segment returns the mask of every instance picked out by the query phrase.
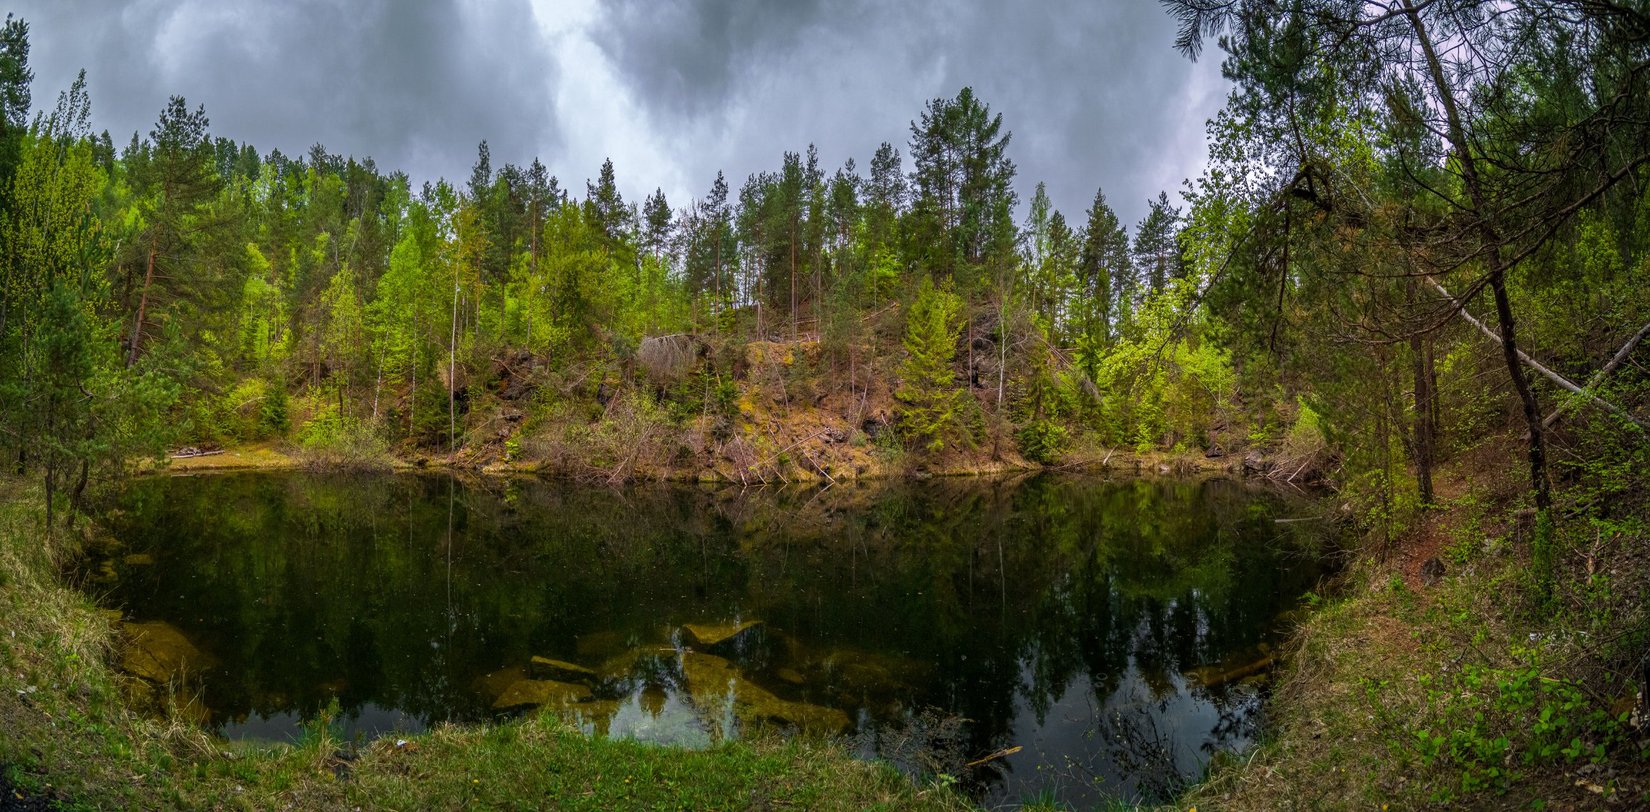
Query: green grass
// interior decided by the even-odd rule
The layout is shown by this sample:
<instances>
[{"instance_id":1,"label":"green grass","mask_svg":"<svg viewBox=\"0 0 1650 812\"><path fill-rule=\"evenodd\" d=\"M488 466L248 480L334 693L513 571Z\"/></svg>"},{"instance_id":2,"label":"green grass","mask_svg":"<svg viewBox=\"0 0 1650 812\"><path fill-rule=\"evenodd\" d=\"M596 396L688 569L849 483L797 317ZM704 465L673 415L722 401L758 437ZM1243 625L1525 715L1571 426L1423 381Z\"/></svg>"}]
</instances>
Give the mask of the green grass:
<instances>
[{"instance_id":1,"label":"green grass","mask_svg":"<svg viewBox=\"0 0 1650 812\"><path fill-rule=\"evenodd\" d=\"M38 489L0 480L0 767L15 786L69 809L665 809L964 809L968 802L944 786L916 786L886 765L859 762L836 743L765 738L690 751L584 736L556 718L537 717L491 726L444 726L399 744L384 738L343 759L344 746L319 723L295 746L262 746L228 743L182 723L146 718L128 709L120 676L109 666L116 632L87 596L63 585L57 575L82 543L79 537L45 540Z\"/></svg>"},{"instance_id":2,"label":"green grass","mask_svg":"<svg viewBox=\"0 0 1650 812\"><path fill-rule=\"evenodd\" d=\"M1601 544L1592 526L1573 521L1558 541L1560 595L1547 600L1530 574L1529 544L1506 540L1512 527L1474 498L1459 513L1434 516L1456 553L1445 577L1435 587L1409 581L1397 561L1366 559L1351 566L1339 598L1327 601L1300 627L1274 699L1273 728L1255 754L1217 760L1208 780L1184 800L1202 809L1637 808L1650 804L1650 750L1627 723L1627 708L1637 687L1628 676L1650 639L1650 568L1643 535L1618 534L1612 547Z\"/></svg>"}]
</instances>

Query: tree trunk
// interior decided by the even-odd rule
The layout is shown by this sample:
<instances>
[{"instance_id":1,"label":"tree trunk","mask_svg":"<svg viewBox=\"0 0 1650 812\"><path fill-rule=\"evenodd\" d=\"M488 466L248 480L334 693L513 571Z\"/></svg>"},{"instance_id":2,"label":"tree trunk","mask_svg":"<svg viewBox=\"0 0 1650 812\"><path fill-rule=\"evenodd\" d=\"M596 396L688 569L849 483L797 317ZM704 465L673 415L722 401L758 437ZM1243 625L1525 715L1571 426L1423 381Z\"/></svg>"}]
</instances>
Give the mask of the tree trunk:
<instances>
[{"instance_id":1,"label":"tree trunk","mask_svg":"<svg viewBox=\"0 0 1650 812\"><path fill-rule=\"evenodd\" d=\"M1487 278L1495 298L1503 357L1521 403L1529 431L1528 450L1531 483L1538 511L1546 512L1551 506L1551 495L1546 476L1545 439L1539 405L1521 364L1515 340L1514 320L1504 282L1506 267L1503 253L1504 243L1490 218L1491 212L1471 145L1465 133L1455 95L1428 30L1413 0L1403 0L1403 7L1420 46L1447 122L1447 138L1461 169L1462 186L1471 204L1471 213L1478 219L1478 230L1486 252Z\"/></svg>"},{"instance_id":2,"label":"tree trunk","mask_svg":"<svg viewBox=\"0 0 1650 812\"><path fill-rule=\"evenodd\" d=\"M69 514L66 518L66 527L71 530L74 528L75 520L83 503L84 493L89 481L89 461L82 458L77 479L71 491L69 500L70 508Z\"/></svg>"},{"instance_id":3,"label":"tree trunk","mask_svg":"<svg viewBox=\"0 0 1650 812\"><path fill-rule=\"evenodd\" d=\"M452 328L450 342L449 365L449 415L450 419L449 434L449 454L456 452L456 340L458 332L458 316L459 286L456 280L453 295Z\"/></svg>"},{"instance_id":4,"label":"tree trunk","mask_svg":"<svg viewBox=\"0 0 1650 812\"><path fill-rule=\"evenodd\" d=\"M147 266L128 353L126 364L128 368L134 364L137 357L142 329L145 321L147 302L154 275L156 258L158 247L153 240L147 256Z\"/></svg>"},{"instance_id":5,"label":"tree trunk","mask_svg":"<svg viewBox=\"0 0 1650 812\"><path fill-rule=\"evenodd\" d=\"M1528 444L1528 455L1531 483L1534 490L1537 511L1547 511L1552 505L1550 486L1546 477L1545 432L1538 402L1520 361L1515 339L1515 327L1502 269L1497 267L1492 270L1489 280L1495 301L1504 360L1520 401L1529 433ZM1500 265L1499 249L1492 253L1491 264Z\"/></svg>"},{"instance_id":6,"label":"tree trunk","mask_svg":"<svg viewBox=\"0 0 1650 812\"><path fill-rule=\"evenodd\" d=\"M379 404L383 381L383 370L387 353L386 351L381 350L380 361L378 368L374 390L372 413L372 422L376 425L378 421L379 413Z\"/></svg>"},{"instance_id":7,"label":"tree trunk","mask_svg":"<svg viewBox=\"0 0 1650 812\"><path fill-rule=\"evenodd\" d=\"M791 231L790 248L790 314L791 336L792 340L796 340L798 330L797 321L796 266L796 230L794 224Z\"/></svg>"},{"instance_id":8,"label":"tree trunk","mask_svg":"<svg viewBox=\"0 0 1650 812\"><path fill-rule=\"evenodd\" d=\"M1435 452L1435 432L1433 424L1433 409L1431 338L1416 332L1410 338L1413 384L1414 425L1413 452L1420 501L1424 509L1434 503L1433 471ZM1415 301L1418 283L1412 278L1409 285L1410 300Z\"/></svg>"}]
</instances>

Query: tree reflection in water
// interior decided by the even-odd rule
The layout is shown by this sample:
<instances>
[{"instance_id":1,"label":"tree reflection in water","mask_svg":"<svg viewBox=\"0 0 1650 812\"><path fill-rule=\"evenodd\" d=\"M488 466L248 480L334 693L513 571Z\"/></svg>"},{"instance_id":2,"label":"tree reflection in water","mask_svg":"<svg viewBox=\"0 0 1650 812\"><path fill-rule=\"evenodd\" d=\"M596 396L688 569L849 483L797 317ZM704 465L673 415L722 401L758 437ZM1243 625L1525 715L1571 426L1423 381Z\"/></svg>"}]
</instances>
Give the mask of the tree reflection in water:
<instances>
[{"instance_id":1,"label":"tree reflection in water","mask_svg":"<svg viewBox=\"0 0 1650 812\"><path fill-rule=\"evenodd\" d=\"M762 620L761 643L728 656L744 718L700 727L733 733L757 719L845 719L854 747L913 772L957 776L989 804L1045 796L1083 806L1111 795L1157 798L1197 775L1212 753L1252 742L1260 692L1245 669L1321 571L1311 523L1274 523L1291 505L1228 481L1122 481L1046 476L1017 481L957 480L760 492L666 485L615 490L533 480L464 481L443 477L283 473L142 479L108 522L130 551L150 553L156 566L124 566L111 598L132 619L169 621L223 664L202 679L213 725L226 736L284 737L336 699L345 732L368 737L440 722L491 720L502 681L521 677L535 655L594 670L579 718L596 731L624 712L618 731L652 730L648 708L695 708L679 645L682 624ZM967 763L1019 746L971 769Z\"/></svg>"}]
</instances>

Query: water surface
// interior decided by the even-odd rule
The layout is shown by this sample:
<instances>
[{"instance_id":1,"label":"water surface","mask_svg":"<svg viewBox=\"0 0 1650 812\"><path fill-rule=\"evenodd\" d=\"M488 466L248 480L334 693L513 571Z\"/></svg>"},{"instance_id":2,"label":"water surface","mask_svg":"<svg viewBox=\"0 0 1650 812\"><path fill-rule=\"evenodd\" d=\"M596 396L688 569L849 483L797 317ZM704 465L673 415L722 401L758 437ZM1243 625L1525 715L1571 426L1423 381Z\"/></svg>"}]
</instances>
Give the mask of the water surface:
<instances>
[{"instance_id":1,"label":"water surface","mask_svg":"<svg viewBox=\"0 0 1650 812\"><path fill-rule=\"evenodd\" d=\"M331 707L340 733L358 738L417 731L443 721L483 721L522 712L496 707L514 684L543 674L531 658L550 658L594 673L554 672L548 677L578 689L549 701L592 732L696 747L758 727L843 735L860 755L890 759L910 773L954 775L989 805L1043 798L1089 807L1107 796L1157 799L1196 777L1215 751L1245 748L1256 736L1264 664L1281 622L1323 572L1299 523L1277 523L1300 508L1231 481L1121 481L1046 476L1014 482L971 479L780 492L659 485L616 490L534 480L467 482L445 476L344 476L290 472L149 478L139 482L109 524L126 546L96 590L131 621L165 621L205 654L204 666L174 686L199 698L207 726L230 738L286 739ZM684 625L751 624L743 634L714 647L694 638Z\"/></svg>"}]
</instances>

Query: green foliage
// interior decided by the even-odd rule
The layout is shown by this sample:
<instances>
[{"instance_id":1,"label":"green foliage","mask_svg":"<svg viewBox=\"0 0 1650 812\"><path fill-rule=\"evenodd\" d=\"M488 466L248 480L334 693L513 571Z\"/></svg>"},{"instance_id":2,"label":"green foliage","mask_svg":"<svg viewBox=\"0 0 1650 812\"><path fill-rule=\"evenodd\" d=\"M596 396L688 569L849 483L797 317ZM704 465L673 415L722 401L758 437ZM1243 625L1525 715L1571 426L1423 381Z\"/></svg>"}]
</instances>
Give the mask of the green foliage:
<instances>
[{"instance_id":1,"label":"green foliage","mask_svg":"<svg viewBox=\"0 0 1650 812\"><path fill-rule=\"evenodd\" d=\"M1096 384L1101 391L1100 422L1106 438L1114 443L1134 446L1143 451L1158 447L1202 448L1211 440L1216 426L1236 419L1237 382L1229 352L1195 331L1177 336L1178 310L1193 293L1186 280L1172 280L1164 295L1148 297L1132 318L1131 331L1115 343L1098 366Z\"/></svg>"},{"instance_id":2,"label":"green foliage","mask_svg":"<svg viewBox=\"0 0 1650 812\"><path fill-rule=\"evenodd\" d=\"M961 299L951 292L937 288L925 278L908 311L904 345L906 356L900 368L900 386L895 395L900 404L899 417L901 428L926 452L939 452L960 440L963 392L957 388L953 366L956 350L958 321L963 307Z\"/></svg>"},{"instance_id":3,"label":"green foliage","mask_svg":"<svg viewBox=\"0 0 1650 812\"><path fill-rule=\"evenodd\" d=\"M278 381L264 386L264 395L259 407L259 429L262 436L284 437L290 426L288 414L289 400L284 382Z\"/></svg>"},{"instance_id":4,"label":"green foliage","mask_svg":"<svg viewBox=\"0 0 1650 812\"><path fill-rule=\"evenodd\" d=\"M324 404L299 430L299 444L302 457L310 464L317 467L378 468L387 466L388 456L387 447L366 421L341 413L333 403Z\"/></svg>"},{"instance_id":5,"label":"green foliage","mask_svg":"<svg viewBox=\"0 0 1650 812\"><path fill-rule=\"evenodd\" d=\"M1577 682L1549 677L1532 650L1515 651L1516 665L1492 667L1466 662L1457 673L1440 678L1422 675L1420 681L1434 715L1428 723L1411 729L1414 749L1425 766L1455 770L1456 780L1437 790L1432 799L1435 803L1450 803L1479 792L1503 792L1526 770L1550 764L1573 765L1602 762L1611 748L1631 746L1625 718L1614 717L1591 699Z\"/></svg>"},{"instance_id":6,"label":"green foliage","mask_svg":"<svg viewBox=\"0 0 1650 812\"><path fill-rule=\"evenodd\" d=\"M1068 431L1064 425L1045 418L1031 421L1018 428L1015 435L1021 454L1030 460L1047 465L1055 463L1068 446L1069 440Z\"/></svg>"}]
</instances>

